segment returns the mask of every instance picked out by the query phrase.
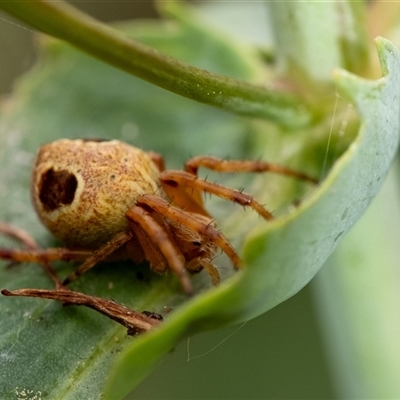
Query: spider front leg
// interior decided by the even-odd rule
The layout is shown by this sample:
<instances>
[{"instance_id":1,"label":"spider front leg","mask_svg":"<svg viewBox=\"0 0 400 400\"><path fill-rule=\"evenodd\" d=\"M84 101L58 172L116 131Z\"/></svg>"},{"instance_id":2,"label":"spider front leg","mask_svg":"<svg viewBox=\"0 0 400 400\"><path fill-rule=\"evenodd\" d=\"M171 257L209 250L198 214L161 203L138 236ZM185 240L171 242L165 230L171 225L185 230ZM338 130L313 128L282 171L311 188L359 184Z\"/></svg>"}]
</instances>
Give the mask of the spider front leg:
<instances>
[{"instance_id":1,"label":"spider front leg","mask_svg":"<svg viewBox=\"0 0 400 400\"><path fill-rule=\"evenodd\" d=\"M218 269L210 262L201 257L197 257L197 258L191 260L187 265L187 269L191 271L197 271L203 268L205 269L211 278L213 285L216 286L220 284L221 278Z\"/></svg>"},{"instance_id":2,"label":"spider front leg","mask_svg":"<svg viewBox=\"0 0 400 400\"><path fill-rule=\"evenodd\" d=\"M194 246L201 246L200 242L190 235L190 230L204 236L216 237L222 248L227 252L238 267L241 262L234 250L218 231L211 227L208 218L206 223L198 220L203 217L194 218L187 212L171 206L168 202L157 196L149 194L141 196L138 201L136 206L128 210L126 215L140 242L148 260L155 271L159 270L158 265L162 264L162 260L159 259L160 251L167 261L169 266L178 276L186 293L191 294L191 285L186 271L196 272L204 268L210 276L214 285L218 285L220 281L220 276L218 270L207 258L200 256L186 260L184 255L188 256L188 252L187 245L193 240L196 242ZM177 236L175 229L178 229L180 236L184 238L175 243ZM164 217L172 223L169 226L163 222ZM208 228L213 234L207 234L202 231ZM150 238L155 247L149 246L148 241ZM141 228L146 232L145 237L141 233ZM183 228L185 226L190 229L185 232ZM139 226L135 228L134 224Z\"/></svg>"},{"instance_id":3,"label":"spider front leg","mask_svg":"<svg viewBox=\"0 0 400 400\"><path fill-rule=\"evenodd\" d=\"M215 246L218 246L232 261L236 269L240 268L242 264L240 257L224 235L215 228L214 222L210 217L200 214L196 214L172 205L165 200L155 195L147 194L138 199L137 205L151 210L170 222L170 228L172 235L177 239L186 258L186 269L196 272L196 266L199 265L205 268L209 273L215 285L220 281L218 270L212 265L210 261L215 252Z\"/></svg>"},{"instance_id":4,"label":"spider front leg","mask_svg":"<svg viewBox=\"0 0 400 400\"><path fill-rule=\"evenodd\" d=\"M198 168L200 167L204 167L214 171L231 173L236 172L240 173L251 172L261 173L262 172L269 172L287 176L312 183L317 184L318 180L313 177L299 171L291 169L281 165L262 161L250 160L226 160L215 157L207 156L198 156L192 158L185 163L185 171L197 176Z\"/></svg>"},{"instance_id":5,"label":"spider front leg","mask_svg":"<svg viewBox=\"0 0 400 400\"><path fill-rule=\"evenodd\" d=\"M179 224L179 230L182 234L182 227L185 226L196 231L201 231L207 228L211 224L205 224L197 219L195 219L188 213L171 206L168 202L157 196L149 194L145 194L139 198L136 205L127 210L126 216L135 235L140 243L146 259L150 262L151 267L154 271L164 272L168 266L178 277L186 294L192 295L192 286L187 271L196 272L202 268L206 269L215 285L220 282L220 277L217 269L208 260L203 257L192 258L188 260L184 257L188 255L186 245L187 241L174 242L176 235L173 231ZM219 232L210 227L209 229L217 239L230 255L235 263L239 266L240 260L228 243L223 243L223 237ZM165 223L165 219L169 220L172 224L169 225ZM183 246L177 246L183 244Z\"/></svg>"},{"instance_id":6,"label":"spider front leg","mask_svg":"<svg viewBox=\"0 0 400 400\"><path fill-rule=\"evenodd\" d=\"M215 183L208 182L188 172L176 170L169 170L161 173L160 178L164 186L166 192L174 199L174 204L180 202L178 193L183 191L187 192L187 187L197 192L205 192L213 194L230 201L232 201L241 205L250 207L265 219L269 221L274 219L273 215L251 196L243 192L222 186Z\"/></svg>"},{"instance_id":7,"label":"spider front leg","mask_svg":"<svg viewBox=\"0 0 400 400\"><path fill-rule=\"evenodd\" d=\"M154 270L162 273L168 265L180 280L184 290L190 296L192 292L192 286L186 271L185 266L184 257L172 240L165 226L152 217L153 216L138 204L127 210L126 216L141 245L146 258Z\"/></svg>"}]
</instances>

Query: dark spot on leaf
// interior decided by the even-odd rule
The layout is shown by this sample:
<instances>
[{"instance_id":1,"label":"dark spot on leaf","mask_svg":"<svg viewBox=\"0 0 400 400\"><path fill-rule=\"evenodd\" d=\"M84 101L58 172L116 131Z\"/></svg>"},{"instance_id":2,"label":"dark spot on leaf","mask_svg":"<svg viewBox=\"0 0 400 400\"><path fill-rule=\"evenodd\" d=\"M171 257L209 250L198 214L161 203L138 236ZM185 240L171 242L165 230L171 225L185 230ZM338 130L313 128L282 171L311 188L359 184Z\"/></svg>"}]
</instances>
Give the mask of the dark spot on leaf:
<instances>
[{"instance_id":1,"label":"dark spot on leaf","mask_svg":"<svg viewBox=\"0 0 400 400\"><path fill-rule=\"evenodd\" d=\"M52 211L64 205L70 204L73 202L77 186L77 179L73 174L65 170L55 171L50 169L42 175L39 190L39 198L47 211Z\"/></svg>"},{"instance_id":2,"label":"dark spot on leaf","mask_svg":"<svg viewBox=\"0 0 400 400\"><path fill-rule=\"evenodd\" d=\"M342 231L338 233L334 239L334 243L336 243L342 235L343 235L344 231Z\"/></svg>"}]
</instances>

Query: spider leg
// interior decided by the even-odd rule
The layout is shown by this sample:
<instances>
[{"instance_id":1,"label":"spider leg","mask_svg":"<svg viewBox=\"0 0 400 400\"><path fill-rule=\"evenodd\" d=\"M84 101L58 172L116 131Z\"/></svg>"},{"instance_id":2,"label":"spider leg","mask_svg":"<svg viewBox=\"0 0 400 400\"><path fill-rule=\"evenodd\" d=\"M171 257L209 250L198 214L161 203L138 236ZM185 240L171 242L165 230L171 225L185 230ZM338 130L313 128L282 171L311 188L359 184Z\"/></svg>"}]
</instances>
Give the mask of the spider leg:
<instances>
[{"instance_id":1,"label":"spider leg","mask_svg":"<svg viewBox=\"0 0 400 400\"><path fill-rule=\"evenodd\" d=\"M183 225L213 240L228 256L232 261L235 267L240 269L242 262L240 258L225 236L210 224L205 223L200 220L195 218L192 214L185 211L172 205L165 200L157 196L149 194L146 194L139 198L137 204L146 206L173 222Z\"/></svg>"},{"instance_id":2,"label":"spider leg","mask_svg":"<svg viewBox=\"0 0 400 400\"><path fill-rule=\"evenodd\" d=\"M150 215L151 214L138 205L130 208L126 213L129 222L135 232L138 225L147 235L147 238L143 237L140 233L140 229L137 233L138 238L142 243L143 249L149 262L156 267L159 261L152 262L153 257L154 258L158 256L151 251L148 251L148 243L146 246L146 239L149 239L160 251L164 257L172 271L177 275L182 285L185 292L189 295L192 293L192 286L185 267L185 263L183 255L173 243L165 228Z\"/></svg>"},{"instance_id":3,"label":"spider leg","mask_svg":"<svg viewBox=\"0 0 400 400\"><path fill-rule=\"evenodd\" d=\"M314 184L318 184L318 180L306 174L277 164L260 161L250 160L226 160L215 157L207 156L198 156L192 158L185 163L185 171L197 176L198 167L204 167L214 171L225 172L270 172L291 177L309 182Z\"/></svg>"},{"instance_id":4,"label":"spider leg","mask_svg":"<svg viewBox=\"0 0 400 400\"><path fill-rule=\"evenodd\" d=\"M207 272L211 278L213 285L217 286L218 285L219 285L221 279L220 276L218 269L211 263L207 261L202 260L200 263L200 264Z\"/></svg>"},{"instance_id":5,"label":"spider leg","mask_svg":"<svg viewBox=\"0 0 400 400\"><path fill-rule=\"evenodd\" d=\"M160 172L165 170L165 165L163 157L158 153L149 151L151 152L146 153L150 156L150 157L154 163L157 167Z\"/></svg>"},{"instance_id":6,"label":"spider leg","mask_svg":"<svg viewBox=\"0 0 400 400\"><path fill-rule=\"evenodd\" d=\"M272 220L274 219L273 215L251 196L240 191L232 189L213 183L204 180L188 172L175 170L169 170L161 173L160 178L164 185L175 187L179 185L191 188L216 195L222 198L232 201L241 205L250 207L254 210L261 216L267 220Z\"/></svg>"},{"instance_id":7,"label":"spider leg","mask_svg":"<svg viewBox=\"0 0 400 400\"><path fill-rule=\"evenodd\" d=\"M126 231L124 231L114 236L108 243L107 243L98 249L94 251L86 252L87 256L85 257L85 261L63 281L63 285L66 285L73 281L93 267L98 263L105 260L113 253L119 248L132 239L132 234Z\"/></svg>"},{"instance_id":8,"label":"spider leg","mask_svg":"<svg viewBox=\"0 0 400 400\"><path fill-rule=\"evenodd\" d=\"M7 259L7 256L12 258L8 258L14 263L18 261L14 259L18 256L17 251L20 257L24 253L31 257L34 253L39 259L37 260L47 274L52 280L56 286L56 288L62 288L62 284L54 270L51 265L49 260L43 259L49 255L44 256L43 252L48 252L47 250L43 250L37 245L36 241L32 238L30 234L23 230L10 225L4 223L0 223L0 233L8 236L20 242L26 250L15 250L5 249L0 248L0 258ZM61 249L58 249L59 254Z\"/></svg>"},{"instance_id":9,"label":"spider leg","mask_svg":"<svg viewBox=\"0 0 400 400\"><path fill-rule=\"evenodd\" d=\"M118 304L111 300L108 300L63 288L58 290L34 289L20 289L12 291L5 289L0 291L5 296L18 296L43 298L60 301L65 305L82 305L93 309L110 318L124 326L128 329L128 335L134 335L152 329L160 324L160 320L148 316L145 312L140 313L126 307Z\"/></svg>"},{"instance_id":10,"label":"spider leg","mask_svg":"<svg viewBox=\"0 0 400 400\"><path fill-rule=\"evenodd\" d=\"M2 234L14 239L18 241L27 249L37 249L38 247L35 240L27 232L23 230L8 224L0 222L0 234Z\"/></svg>"},{"instance_id":11,"label":"spider leg","mask_svg":"<svg viewBox=\"0 0 400 400\"><path fill-rule=\"evenodd\" d=\"M194 270L194 267L198 267L199 266L205 269L211 278L213 285L217 286L220 282L221 278L218 269L210 262L200 257L193 259L188 263L187 268L189 270Z\"/></svg>"},{"instance_id":12,"label":"spider leg","mask_svg":"<svg viewBox=\"0 0 400 400\"><path fill-rule=\"evenodd\" d=\"M80 250L72 250L65 248L54 248L42 249L38 248L34 249L18 249L0 248L0 259L9 260L13 262L39 262L37 263L49 262L58 260L71 261L77 261L84 260L93 253L92 251Z\"/></svg>"}]
</instances>

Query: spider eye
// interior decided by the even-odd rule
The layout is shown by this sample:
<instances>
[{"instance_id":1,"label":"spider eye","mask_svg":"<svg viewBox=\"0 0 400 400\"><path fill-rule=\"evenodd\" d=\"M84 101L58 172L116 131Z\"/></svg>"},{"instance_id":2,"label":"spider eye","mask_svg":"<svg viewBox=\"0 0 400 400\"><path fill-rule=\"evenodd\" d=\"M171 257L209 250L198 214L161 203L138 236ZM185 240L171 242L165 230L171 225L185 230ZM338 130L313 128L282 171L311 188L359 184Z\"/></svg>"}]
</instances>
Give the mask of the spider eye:
<instances>
[{"instance_id":1,"label":"spider eye","mask_svg":"<svg viewBox=\"0 0 400 400\"><path fill-rule=\"evenodd\" d=\"M73 174L65 170L55 171L52 168L42 175L40 183L39 198L47 211L52 211L63 205L67 205L73 202L77 186L77 179Z\"/></svg>"}]
</instances>

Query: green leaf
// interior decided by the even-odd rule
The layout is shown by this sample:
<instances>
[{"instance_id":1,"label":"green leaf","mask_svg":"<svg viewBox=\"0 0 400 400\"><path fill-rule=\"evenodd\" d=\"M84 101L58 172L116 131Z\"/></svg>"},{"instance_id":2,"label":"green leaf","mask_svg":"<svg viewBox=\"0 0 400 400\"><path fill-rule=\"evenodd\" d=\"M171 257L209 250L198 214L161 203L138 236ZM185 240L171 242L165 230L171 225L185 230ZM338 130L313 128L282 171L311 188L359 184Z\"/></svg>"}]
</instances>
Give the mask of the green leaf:
<instances>
[{"instance_id":1,"label":"green leaf","mask_svg":"<svg viewBox=\"0 0 400 400\"><path fill-rule=\"evenodd\" d=\"M327 355L331 358L332 372L340 398L368 398L382 399L397 398L400 391L400 383L398 378L400 345L398 338L400 330L400 317L398 307L400 300L400 289L398 255L398 240L400 233L400 210L398 198L399 192L399 160L397 160L384 186L366 213L333 254L315 281L319 301L316 305L320 308L324 331L327 338Z\"/></svg>"},{"instance_id":2,"label":"green leaf","mask_svg":"<svg viewBox=\"0 0 400 400\"><path fill-rule=\"evenodd\" d=\"M288 79L295 80L304 86L304 80L309 86L315 83L329 80L331 69L341 67L352 72L364 72L369 63L368 40L365 21L365 5L359 2L345 1L339 3L335 2L326 3L320 2L310 4L306 2L272 2L268 4L272 14L271 22L274 26L277 44L281 50L277 56L284 68L284 73ZM318 34L314 33L318 25Z\"/></svg>"},{"instance_id":3,"label":"green leaf","mask_svg":"<svg viewBox=\"0 0 400 400\"><path fill-rule=\"evenodd\" d=\"M127 337L124 329L91 310L75 307L64 307L46 300L19 298L0 298L0 354L3 361L0 371L0 397L10 397L25 390L49 398L98 398L101 393L107 398L120 399L183 337L203 330L247 320L264 312L295 293L311 279L344 234L360 216L383 180L397 146L399 101L398 62L397 50L387 42L380 41L380 52L389 73L377 82L364 81L342 71L336 73L336 84L356 103L363 120L359 134L346 151L347 144L354 138L358 124L350 119L348 137L341 141L334 131L328 151L326 147L331 115L312 130L288 134L264 122L246 120L187 100L144 83L57 42L47 41L39 66L20 82L13 97L2 105L0 140L0 219L26 229L45 247L54 245L55 241L40 225L29 203L29 183L30 165L34 152L40 144L63 137L88 137L119 138L146 149L161 152L166 158L168 167L177 167L192 154L208 154L225 157L267 157L318 175L342 154L325 180L299 207L287 213L291 202L314 190L302 183L278 177L260 177L250 181L246 176L246 189L282 216L269 225L249 211L245 213L238 206L228 210L225 202L214 201L210 205L222 229L241 251L247 267L233 276L230 263L220 256L217 261L226 280L219 288L210 288L208 276L203 273L193 278L197 296L187 300L174 276L157 276L145 266L133 266L130 262L98 266L74 283L72 287L85 293L113 299L138 311L148 310L164 314L166 319L162 327L138 338ZM158 42L168 54L178 54L186 62L195 63L207 58L210 69L255 82L260 76L260 61L255 52L244 60L227 41L221 41L213 34L192 35L197 30L184 24L149 25L131 27L130 34L157 47ZM19 265L8 268L1 262L0 276L1 286L11 290L24 287L51 288L51 282L37 265ZM70 264L57 263L57 272L63 277L74 268ZM184 52L180 44L188 40L199 52ZM1 238L1 246L14 244ZM219 180L236 185L236 179ZM227 52L233 61L226 63ZM375 112L386 117L377 119Z\"/></svg>"}]
</instances>

